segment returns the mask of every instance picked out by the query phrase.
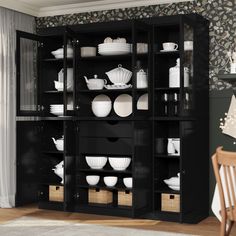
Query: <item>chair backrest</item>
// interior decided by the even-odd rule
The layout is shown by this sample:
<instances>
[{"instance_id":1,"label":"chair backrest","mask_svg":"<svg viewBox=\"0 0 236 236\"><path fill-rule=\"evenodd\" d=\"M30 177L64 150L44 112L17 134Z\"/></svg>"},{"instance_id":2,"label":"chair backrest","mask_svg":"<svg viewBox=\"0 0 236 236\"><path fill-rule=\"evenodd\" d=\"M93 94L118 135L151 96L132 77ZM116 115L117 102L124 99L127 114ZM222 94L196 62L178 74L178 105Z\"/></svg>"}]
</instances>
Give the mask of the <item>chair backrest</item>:
<instances>
[{"instance_id":1,"label":"chair backrest","mask_svg":"<svg viewBox=\"0 0 236 236\"><path fill-rule=\"evenodd\" d=\"M217 147L216 152L212 157L212 161L215 175L218 186L220 196L221 210L221 215L226 217L227 211L226 212L226 208L227 206L229 216L231 220L236 220L236 208L233 207L236 206L236 152L231 152L222 150L222 147ZM221 171L219 170L222 169Z\"/></svg>"}]
</instances>

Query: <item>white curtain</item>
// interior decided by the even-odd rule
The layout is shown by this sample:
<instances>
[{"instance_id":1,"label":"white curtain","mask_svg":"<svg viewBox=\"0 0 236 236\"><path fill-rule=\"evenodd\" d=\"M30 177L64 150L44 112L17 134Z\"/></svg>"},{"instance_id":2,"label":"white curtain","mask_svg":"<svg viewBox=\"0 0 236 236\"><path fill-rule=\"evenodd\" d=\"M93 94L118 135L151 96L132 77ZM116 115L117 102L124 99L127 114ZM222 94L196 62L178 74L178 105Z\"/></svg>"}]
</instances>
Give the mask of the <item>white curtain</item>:
<instances>
[{"instance_id":1,"label":"white curtain","mask_svg":"<svg viewBox=\"0 0 236 236\"><path fill-rule=\"evenodd\" d=\"M16 38L16 29L29 32L34 32L35 24L35 19L33 17L0 7L0 79L0 208L7 208L14 207L15 203L16 181L16 168L15 164L16 156L16 73L15 60Z\"/></svg>"}]
</instances>

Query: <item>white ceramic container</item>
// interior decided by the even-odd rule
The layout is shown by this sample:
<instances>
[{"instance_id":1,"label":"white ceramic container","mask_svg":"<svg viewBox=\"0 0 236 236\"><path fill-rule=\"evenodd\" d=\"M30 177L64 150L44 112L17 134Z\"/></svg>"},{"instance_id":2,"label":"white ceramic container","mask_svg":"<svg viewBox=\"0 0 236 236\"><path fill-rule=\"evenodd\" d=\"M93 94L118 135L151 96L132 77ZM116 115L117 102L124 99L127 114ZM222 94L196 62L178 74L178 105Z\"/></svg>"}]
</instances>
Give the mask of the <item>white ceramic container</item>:
<instances>
[{"instance_id":1,"label":"white ceramic container","mask_svg":"<svg viewBox=\"0 0 236 236\"><path fill-rule=\"evenodd\" d=\"M147 88L148 86L147 73L143 70L141 68L141 70L137 72L137 88Z\"/></svg>"},{"instance_id":2,"label":"white ceramic container","mask_svg":"<svg viewBox=\"0 0 236 236\"><path fill-rule=\"evenodd\" d=\"M133 178L131 177L125 177L127 178L123 178L123 182L126 187L128 188L132 188L133 186Z\"/></svg>"},{"instance_id":3,"label":"white ceramic container","mask_svg":"<svg viewBox=\"0 0 236 236\"><path fill-rule=\"evenodd\" d=\"M91 57L96 56L96 47L81 47L80 51L81 49L81 57Z\"/></svg>"},{"instance_id":4,"label":"white ceramic container","mask_svg":"<svg viewBox=\"0 0 236 236\"><path fill-rule=\"evenodd\" d=\"M108 158L109 162L109 163L114 170L122 171L127 169L130 164L131 160L131 158L129 157L110 157Z\"/></svg>"},{"instance_id":5,"label":"white ceramic container","mask_svg":"<svg viewBox=\"0 0 236 236\"><path fill-rule=\"evenodd\" d=\"M86 180L88 184L92 186L97 185L100 179L100 176L96 175L88 175L87 177L86 175Z\"/></svg>"},{"instance_id":6,"label":"white ceramic container","mask_svg":"<svg viewBox=\"0 0 236 236\"><path fill-rule=\"evenodd\" d=\"M118 177L114 176L105 176L103 179L106 186L110 187L114 187L116 184L118 180Z\"/></svg>"},{"instance_id":7,"label":"white ceramic container","mask_svg":"<svg viewBox=\"0 0 236 236\"><path fill-rule=\"evenodd\" d=\"M106 165L107 161L107 157L101 156L86 156L85 158L88 165L91 169L101 169Z\"/></svg>"},{"instance_id":8,"label":"white ceramic container","mask_svg":"<svg viewBox=\"0 0 236 236\"><path fill-rule=\"evenodd\" d=\"M124 68L123 68L121 64L119 64L118 67L107 72L106 73L106 74L111 82L116 85L122 85L126 84L131 80L132 72Z\"/></svg>"},{"instance_id":9,"label":"white ceramic container","mask_svg":"<svg viewBox=\"0 0 236 236\"><path fill-rule=\"evenodd\" d=\"M176 62L176 66L169 69L169 87L172 88L179 88L180 86L180 59L178 58ZM184 67L184 87L189 87L189 69L186 67Z\"/></svg>"}]
</instances>

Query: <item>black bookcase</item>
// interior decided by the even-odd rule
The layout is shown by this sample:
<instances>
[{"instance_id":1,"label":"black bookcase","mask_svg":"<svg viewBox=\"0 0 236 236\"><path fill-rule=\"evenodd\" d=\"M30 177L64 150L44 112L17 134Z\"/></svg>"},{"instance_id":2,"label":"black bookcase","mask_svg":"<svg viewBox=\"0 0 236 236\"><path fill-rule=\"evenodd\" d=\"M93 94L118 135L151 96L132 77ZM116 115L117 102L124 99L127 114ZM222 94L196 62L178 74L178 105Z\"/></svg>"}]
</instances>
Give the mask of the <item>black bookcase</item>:
<instances>
[{"instance_id":1,"label":"black bookcase","mask_svg":"<svg viewBox=\"0 0 236 236\"><path fill-rule=\"evenodd\" d=\"M17 116L37 117L37 121L25 121L23 127L18 120L18 134L23 133L27 123L29 131L33 124L40 152L34 160L38 167L36 182L38 198L40 208L88 213L147 218L194 223L199 221L208 215L208 68L208 21L195 14L135 20L119 21L40 29L37 36L17 30ZM116 68L119 64L133 72L131 82L133 88L110 90L106 89L98 90L89 90L83 77L91 78L95 73L100 78L105 78L109 81L104 72ZM107 117L100 118L94 115L91 108L91 102L98 94L106 94L113 102L120 94L127 94L132 96L132 114L126 117L119 117L113 109ZM119 37L126 38L127 42L132 44L132 54L103 56L98 54L93 57L81 57L80 48L84 46L97 46L107 37L115 38ZM131 165L124 171L116 171L112 169L108 162L102 170L91 169L86 163L85 156L131 157ZM88 195L91 189L98 191L104 190L110 193L112 200L109 204L90 204ZM163 211L162 206L162 194L167 194L179 197L179 212ZM176 88L169 87L169 68L175 66L176 58L180 58L180 86ZM137 66L141 64L148 74L148 88L138 89L136 85ZM64 186L64 200L60 202L49 201L49 185ZM176 155L168 155L167 150L167 138L180 138L180 153ZM62 47L67 48L68 41L73 47L73 57L67 58L66 49L63 58L56 60L50 52ZM22 170L18 168L18 182L17 201L18 205L34 201L35 196L24 201L21 186L25 179L21 179ZM170 190L163 180L176 175L180 172L180 191ZM64 160L64 183L60 185L60 178L53 173L52 167ZM64 72L64 91L56 91L53 84L62 68ZM20 139L18 147L17 163L21 163L23 157L22 150L36 146L27 146L27 139ZM64 104L63 115L59 117L50 113L50 104ZM148 94L148 110L138 110L137 105L138 100L143 94ZM120 206L118 198L119 193L124 193L131 196L132 204L128 206ZM163 52L161 47L163 42L175 42L179 46L177 51ZM115 187L107 187L103 181L103 176L118 176L118 181ZM59 138L64 134L64 151L57 151L51 137ZM86 181L86 175L100 175L100 182L95 186L89 186ZM67 91L67 68L73 68L73 90ZM140 54L136 53L136 44L140 42L148 44L148 53ZM24 65L29 59L34 72L30 78L25 77ZM123 177L133 177L133 189L127 189L122 182ZM189 86L184 86L184 67L189 67ZM193 41L193 50L184 50L184 41ZM163 142L164 148L160 151L157 143L160 138ZM67 109L69 103L72 107ZM162 98L167 95L167 100Z\"/></svg>"}]
</instances>

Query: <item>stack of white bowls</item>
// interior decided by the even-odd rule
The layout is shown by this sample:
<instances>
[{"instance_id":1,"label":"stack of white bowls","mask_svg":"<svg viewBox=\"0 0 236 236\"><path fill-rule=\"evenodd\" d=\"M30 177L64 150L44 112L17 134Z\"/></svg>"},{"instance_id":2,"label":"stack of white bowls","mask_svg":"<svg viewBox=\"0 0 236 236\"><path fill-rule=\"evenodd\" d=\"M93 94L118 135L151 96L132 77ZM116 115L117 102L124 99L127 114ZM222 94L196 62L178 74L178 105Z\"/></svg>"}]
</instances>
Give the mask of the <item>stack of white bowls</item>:
<instances>
[{"instance_id":1,"label":"stack of white bowls","mask_svg":"<svg viewBox=\"0 0 236 236\"><path fill-rule=\"evenodd\" d=\"M57 116L63 116L64 112L64 105L62 104L53 104L51 105L50 106L50 113L51 113ZM73 105L67 105L67 110L73 110Z\"/></svg>"},{"instance_id":2,"label":"stack of white bowls","mask_svg":"<svg viewBox=\"0 0 236 236\"><path fill-rule=\"evenodd\" d=\"M120 43L114 42L110 43L103 43L98 45L98 53L101 55L122 55L131 53L131 45L127 43L123 43L119 42Z\"/></svg>"},{"instance_id":3,"label":"stack of white bowls","mask_svg":"<svg viewBox=\"0 0 236 236\"><path fill-rule=\"evenodd\" d=\"M170 189L178 191L180 190L180 172L179 174L178 172L177 177L172 177L168 179L163 180L165 184L167 184Z\"/></svg>"}]
</instances>

